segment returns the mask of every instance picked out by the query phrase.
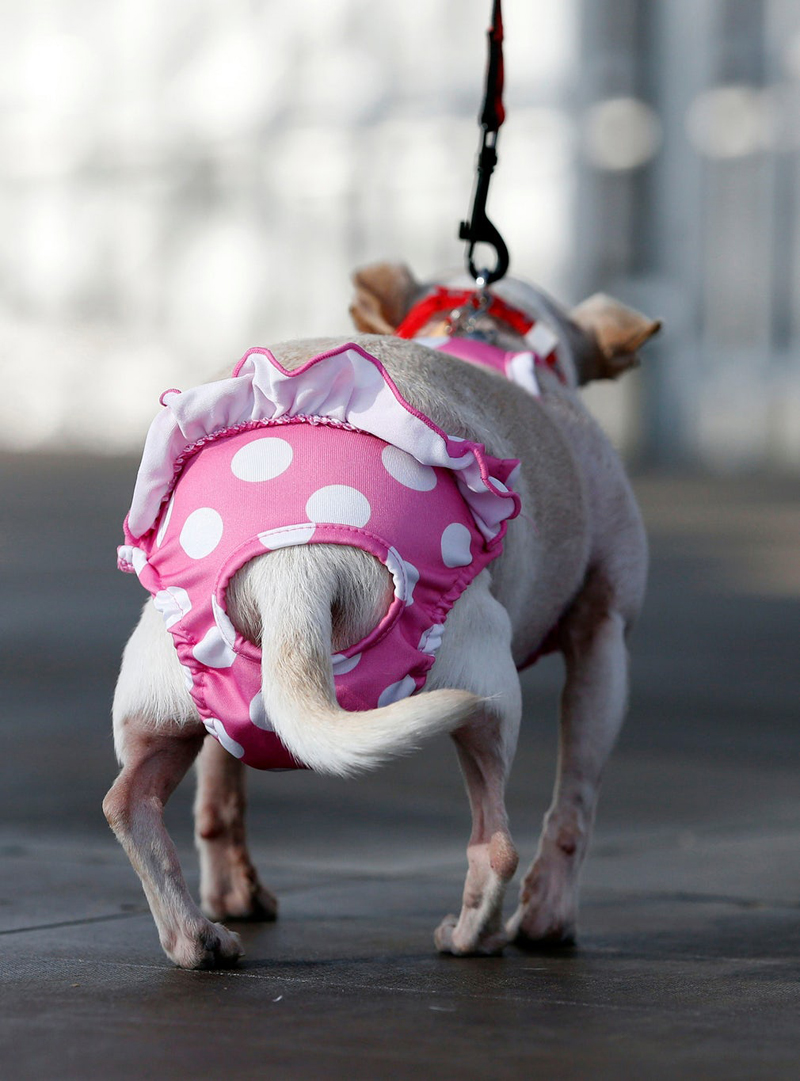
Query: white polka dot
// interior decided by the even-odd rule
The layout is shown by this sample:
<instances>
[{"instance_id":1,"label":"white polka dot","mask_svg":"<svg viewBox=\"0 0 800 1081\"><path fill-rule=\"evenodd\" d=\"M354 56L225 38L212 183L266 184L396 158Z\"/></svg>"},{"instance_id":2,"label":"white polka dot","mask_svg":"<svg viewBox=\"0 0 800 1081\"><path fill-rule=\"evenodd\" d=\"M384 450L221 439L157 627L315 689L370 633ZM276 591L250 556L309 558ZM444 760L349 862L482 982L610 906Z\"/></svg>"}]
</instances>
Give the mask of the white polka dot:
<instances>
[{"instance_id":1,"label":"white polka dot","mask_svg":"<svg viewBox=\"0 0 800 1081\"><path fill-rule=\"evenodd\" d=\"M334 677L344 675L355 669L361 659L361 654L359 653L349 657L340 654L332 655L331 660L333 673Z\"/></svg>"},{"instance_id":2,"label":"white polka dot","mask_svg":"<svg viewBox=\"0 0 800 1081\"><path fill-rule=\"evenodd\" d=\"M266 714L262 695L259 691L250 702L249 711L250 720L255 726L265 731L275 731Z\"/></svg>"},{"instance_id":3,"label":"white polka dot","mask_svg":"<svg viewBox=\"0 0 800 1081\"><path fill-rule=\"evenodd\" d=\"M390 547L387 552L386 561L386 565L393 578L394 590L394 596L404 600L407 592L406 573L404 562L396 548Z\"/></svg>"},{"instance_id":4,"label":"white polka dot","mask_svg":"<svg viewBox=\"0 0 800 1081\"><path fill-rule=\"evenodd\" d=\"M443 532L441 539L441 549L443 562L448 567L453 568L469 565L472 561L472 556L470 551L471 537L469 529L461 523L454 522L447 526Z\"/></svg>"},{"instance_id":5,"label":"white polka dot","mask_svg":"<svg viewBox=\"0 0 800 1081\"><path fill-rule=\"evenodd\" d=\"M201 641L192 650L193 656L201 663L211 668L227 668L231 666L236 658L236 654L225 641L218 627L212 626Z\"/></svg>"},{"instance_id":6,"label":"white polka dot","mask_svg":"<svg viewBox=\"0 0 800 1081\"><path fill-rule=\"evenodd\" d=\"M181 667L186 688L190 692L192 691L194 685L192 671L188 666L181 664Z\"/></svg>"},{"instance_id":7,"label":"white polka dot","mask_svg":"<svg viewBox=\"0 0 800 1081\"><path fill-rule=\"evenodd\" d=\"M420 574L419 570L411 563L404 560L404 564L406 573L407 585L407 593L405 599L407 607L414 603L413 596L414 589L419 580Z\"/></svg>"},{"instance_id":8,"label":"white polka dot","mask_svg":"<svg viewBox=\"0 0 800 1081\"><path fill-rule=\"evenodd\" d=\"M156 535L156 547L160 547L163 541L173 512L175 497L173 496L169 502Z\"/></svg>"},{"instance_id":9,"label":"white polka dot","mask_svg":"<svg viewBox=\"0 0 800 1081\"><path fill-rule=\"evenodd\" d=\"M179 542L186 554L193 559L200 559L206 557L216 548L220 541L223 533L223 522L219 513L212 508L204 507L195 510L187 517L180 534Z\"/></svg>"},{"instance_id":10,"label":"white polka dot","mask_svg":"<svg viewBox=\"0 0 800 1081\"><path fill-rule=\"evenodd\" d=\"M273 550L295 545L305 544L310 541L316 529L315 524L307 523L289 527L282 527L260 533L257 538L267 549Z\"/></svg>"},{"instance_id":11,"label":"white polka dot","mask_svg":"<svg viewBox=\"0 0 800 1081\"><path fill-rule=\"evenodd\" d=\"M306 505L306 513L311 522L341 524L362 527L367 523L371 515L371 508L368 500L363 494L353 487L338 484L326 486L317 490L309 499Z\"/></svg>"},{"instance_id":12,"label":"white polka dot","mask_svg":"<svg viewBox=\"0 0 800 1081\"><path fill-rule=\"evenodd\" d=\"M250 442L237 451L231 461L231 470L235 477L245 482L261 482L276 478L289 468L293 457L293 448L285 439L273 437L265 437Z\"/></svg>"},{"instance_id":13,"label":"white polka dot","mask_svg":"<svg viewBox=\"0 0 800 1081\"><path fill-rule=\"evenodd\" d=\"M235 644L236 632L232 622L217 601L213 593L211 598L212 610L216 624L223 638L227 645L232 646Z\"/></svg>"},{"instance_id":14,"label":"white polka dot","mask_svg":"<svg viewBox=\"0 0 800 1081\"><path fill-rule=\"evenodd\" d=\"M117 564L119 569L128 571L132 566L132 560L133 546L127 545L122 545L117 547Z\"/></svg>"},{"instance_id":15,"label":"white polka dot","mask_svg":"<svg viewBox=\"0 0 800 1081\"><path fill-rule=\"evenodd\" d=\"M390 547L387 552L386 565L393 577L395 596L405 601L406 605L413 605L413 591L420 577L419 572L415 566L402 558L396 548Z\"/></svg>"},{"instance_id":16,"label":"white polka dot","mask_svg":"<svg viewBox=\"0 0 800 1081\"><path fill-rule=\"evenodd\" d=\"M153 599L154 605L163 618L166 628L170 628L192 610L192 604L187 591L180 587L171 586L154 594Z\"/></svg>"},{"instance_id":17,"label":"white polka dot","mask_svg":"<svg viewBox=\"0 0 800 1081\"><path fill-rule=\"evenodd\" d=\"M382 460L385 470L400 484L407 488L418 491L429 491L436 487L437 481L436 473L432 467L423 465L410 454L392 445L387 445L382 452Z\"/></svg>"},{"instance_id":18,"label":"white polka dot","mask_svg":"<svg viewBox=\"0 0 800 1081\"><path fill-rule=\"evenodd\" d=\"M208 732L216 737L223 747L236 758L243 758L245 751L241 744L230 737L221 722L215 718L204 719L204 724Z\"/></svg>"},{"instance_id":19,"label":"white polka dot","mask_svg":"<svg viewBox=\"0 0 800 1081\"><path fill-rule=\"evenodd\" d=\"M378 707L382 707L401 700L409 696L416 688L416 682L412 676L406 675L403 679L387 687L381 694L378 700Z\"/></svg>"},{"instance_id":20,"label":"white polka dot","mask_svg":"<svg viewBox=\"0 0 800 1081\"><path fill-rule=\"evenodd\" d=\"M139 575L148 562L145 552L136 546L131 549L131 561L137 575Z\"/></svg>"},{"instance_id":21,"label":"white polka dot","mask_svg":"<svg viewBox=\"0 0 800 1081\"><path fill-rule=\"evenodd\" d=\"M444 624L436 624L428 628L422 635L418 647L420 651L431 655L435 655L441 643L444 630Z\"/></svg>"}]
</instances>

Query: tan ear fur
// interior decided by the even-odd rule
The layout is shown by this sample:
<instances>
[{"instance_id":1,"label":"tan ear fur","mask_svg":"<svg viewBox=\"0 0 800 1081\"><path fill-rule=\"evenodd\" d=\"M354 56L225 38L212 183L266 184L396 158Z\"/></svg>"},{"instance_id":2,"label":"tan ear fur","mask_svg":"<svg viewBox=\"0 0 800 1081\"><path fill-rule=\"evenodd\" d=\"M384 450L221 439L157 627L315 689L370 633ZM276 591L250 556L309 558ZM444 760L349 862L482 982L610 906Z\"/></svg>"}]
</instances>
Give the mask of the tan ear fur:
<instances>
[{"instance_id":1,"label":"tan ear fur","mask_svg":"<svg viewBox=\"0 0 800 1081\"><path fill-rule=\"evenodd\" d=\"M379 263L355 271L352 279L357 291L349 309L357 330L367 333L392 334L404 319L421 288L406 265L401 264Z\"/></svg>"},{"instance_id":2,"label":"tan ear fur","mask_svg":"<svg viewBox=\"0 0 800 1081\"><path fill-rule=\"evenodd\" d=\"M596 344L596 353L591 362L592 371L587 373L586 382L590 379L615 378L625 371L639 365L638 351L662 326L661 321L652 319L639 312L604 294L598 293L586 299L569 313L572 320L585 331Z\"/></svg>"}]
</instances>

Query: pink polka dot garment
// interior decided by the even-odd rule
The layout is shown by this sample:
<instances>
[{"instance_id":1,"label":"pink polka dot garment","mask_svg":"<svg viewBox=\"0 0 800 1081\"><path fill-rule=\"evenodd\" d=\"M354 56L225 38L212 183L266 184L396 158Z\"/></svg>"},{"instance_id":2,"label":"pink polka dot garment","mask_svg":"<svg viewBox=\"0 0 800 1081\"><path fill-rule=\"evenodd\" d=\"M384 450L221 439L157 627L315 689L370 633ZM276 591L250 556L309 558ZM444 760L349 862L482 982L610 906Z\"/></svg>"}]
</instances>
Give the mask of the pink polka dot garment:
<instances>
[{"instance_id":1,"label":"pink polka dot garment","mask_svg":"<svg viewBox=\"0 0 800 1081\"><path fill-rule=\"evenodd\" d=\"M489 343L474 339L444 336L429 337L421 336L416 341L438 351L455 356L470 363L495 371L520 386L533 396L539 397L540 391L535 368L544 365L543 354L533 349L522 351L505 351ZM553 355L556 339L541 323L536 325L536 349L549 349L548 355Z\"/></svg>"},{"instance_id":2,"label":"pink polka dot garment","mask_svg":"<svg viewBox=\"0 0 800 1081\"><path fill-rule=\"evenodd\" d=\"M345 710L363 710L391 703L420 690L434 661L448 611L473 578L500 553L507 522L519 512L519 500L511 489L517 462L492 459L481 445L450 438L404 400L378 360L350 344L289 373L265 350L251 350L235 370L233 379L165 396L166 408L150 429L119 556L122 570L135 570L166 622L184 670L187 687L209 732L232 754L259 769L299 767L273 731L261 700L260 650L237 634L226 612L226 588L232 576L252 558L286 546L313 543L345 544L366 550L386 565L394 581L394 598L383 620L364 640L331 659L337 699Z\"/></svg>"}]
</instances>

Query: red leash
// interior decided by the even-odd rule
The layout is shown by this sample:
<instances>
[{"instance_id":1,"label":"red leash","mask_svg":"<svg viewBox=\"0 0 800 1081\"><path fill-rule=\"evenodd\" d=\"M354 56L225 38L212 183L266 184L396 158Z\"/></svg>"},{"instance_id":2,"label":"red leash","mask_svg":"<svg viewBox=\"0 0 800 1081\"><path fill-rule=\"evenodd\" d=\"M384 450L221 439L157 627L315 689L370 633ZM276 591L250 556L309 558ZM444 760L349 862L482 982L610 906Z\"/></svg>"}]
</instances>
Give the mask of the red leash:
<instances>
[{"instance_id":1,"label":"red leash","mask_svg":"<svg viewBox=\"0 0 800 1081\"><path fill-rule=\"evenodd\" d=\"M501 5L501 0L494 0L492 24L488 31L489 50L486 80L486 88L480 123L487 131L497 133L505 118L505 111L503 103L504 76L503 45L504 38Z\"/></svg>"}]
</instances>

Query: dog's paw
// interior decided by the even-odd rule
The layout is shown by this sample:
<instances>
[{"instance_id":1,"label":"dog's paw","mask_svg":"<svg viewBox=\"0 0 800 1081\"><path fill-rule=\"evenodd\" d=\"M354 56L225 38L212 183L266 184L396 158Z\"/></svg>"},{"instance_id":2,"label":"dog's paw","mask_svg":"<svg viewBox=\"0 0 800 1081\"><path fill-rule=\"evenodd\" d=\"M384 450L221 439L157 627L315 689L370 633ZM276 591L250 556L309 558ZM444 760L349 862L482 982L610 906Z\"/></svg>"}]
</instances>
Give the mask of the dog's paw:
<instances>
[{"instance_id":1,"label":"dog's paw","mask_svg":"<svg viewBox=\"0 0 800 1081\"><path fill-rule=\"evenodd\" d=\"M218 923L205 922L177 935L173 943L162 942L166 953L177 966L186 969L204 970L233 967L243 955L243 950L239 936Z\"/></svg>"},{"instance_id":2,"label":"dog's paw","mask_svg":"<svg viewBox=\"0 0 800 1081\"><path fill-rule=\"evenodd\" d=\"M434 942L438 952L460 957L473 956L496 956L501 954L508 941L505 931L480 932L460 929L458 917L451 914L444 919L434 933Z\"/></svg>"},{"instance_id":3,"label":"dog's paw","mask_svg":"<svg viewBox=\"0 0 800 1081\"><path fill-rule=\"evenodd\" d=\"M574 875L567 869L557 864L548 868L543 861L536 860L523 885L519 907L506 925L508 940L523 949L548 949L574 945L576 936L577 908L577 889Z\"/></svg>"},{"instance_id":4,"label":"dog's paw","mask_svg":"<svg viewBox=\"0 0 800 1081\"><path fill-rule=\"evenodd\" d=\"M274 922L278 916L278 901L273 893L257 882L253 884L247 883L243 888L230 890L224 893L204 896L202 900L202 911L213 921L229 920L253 922Z\"/></svg>"},{"instance_id":5,"label":"dog's paw","mask_svg":"<svg viewBox=\"0 0 800 1081\"><path fill-rule=\"evenodd\" d=\"M506 925L507 941L520 949L534 952L556 950L574 946L576 941L575 922L549 918L541 913L525 913L520 908L509 920Z\"/></svg>"}]
</instances>

